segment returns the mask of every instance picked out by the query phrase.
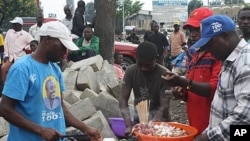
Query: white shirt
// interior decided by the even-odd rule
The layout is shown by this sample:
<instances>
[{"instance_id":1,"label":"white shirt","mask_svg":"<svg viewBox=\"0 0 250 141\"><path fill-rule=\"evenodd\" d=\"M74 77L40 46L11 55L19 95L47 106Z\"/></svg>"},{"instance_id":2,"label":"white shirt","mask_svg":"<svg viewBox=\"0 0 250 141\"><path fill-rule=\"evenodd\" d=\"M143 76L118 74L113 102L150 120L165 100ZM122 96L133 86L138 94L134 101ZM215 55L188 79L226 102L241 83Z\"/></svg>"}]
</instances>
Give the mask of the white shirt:
<instances>
[{"instance_id":1,"label":"white shirt","mask_svg":"<svg viewBox=\"0 0 250 141\"><path fill-rule=\"evenodd\" d=\"M12 62L13 58L15 60L27 54L22 50L25 49L30 49L30 41L34 40L33 39L29 33L23 30L16 32L15 30L11 29L9 29L6 34L5 40L4 43L4 57L9 57L9 61Z\"/></svg>"},{"instance_id":2,"label":"white shirt","mask_svg":"<svg viewBox=\"0 0 250 141\"><path fill-rule=\"evenodd\" d=\"M71 18L71 20L66 19L66 17L61 20L61 21L69 30L71 32L73 24L72 22L73 20L72 19L74 18Z\"/></svg>"},{"instance_id":3,"label":"white shirt","mask_svg":"<svg viewBox=\"0 0 250 141\"><path fill-rule=\"evenodd\" d=\"M40 36L38 34L40 30L40 29L39 25L38 27L36 23L35 25L33 25L29 28L29 32L30 34L35 40L40 41Z\"/></svg>"}]
</instances>

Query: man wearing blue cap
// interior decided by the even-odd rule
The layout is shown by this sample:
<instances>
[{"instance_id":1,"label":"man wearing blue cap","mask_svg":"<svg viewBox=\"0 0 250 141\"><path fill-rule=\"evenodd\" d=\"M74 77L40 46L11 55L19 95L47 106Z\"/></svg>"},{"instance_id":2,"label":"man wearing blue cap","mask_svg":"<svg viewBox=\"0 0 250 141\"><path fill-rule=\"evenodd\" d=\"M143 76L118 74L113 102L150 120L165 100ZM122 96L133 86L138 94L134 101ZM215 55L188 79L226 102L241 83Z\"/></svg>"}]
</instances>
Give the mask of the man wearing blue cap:
<instances>
[{"instance_id":1,"label":"man wearing blue cap","mask_svg":"<svg viewBox=\"0 0 250 141\"><path fill-rule=\"evenodd\" d=\"M202 49L211 52L213 56L222 61L223 61L222 71L220 72L218 85L212 102L209 125L206 130L195 138L195 141L205 141L214 140L218 141L225 140L230 140L230 125L246 125L250 123L250 109L249 105L250 101L250 82L250 46L245 40L240 38L236 30L236 25L232 19L224 15L216 15L204 19L201 23L201 37L193 46L193 47Z\"/></svg>"}]
</instances>

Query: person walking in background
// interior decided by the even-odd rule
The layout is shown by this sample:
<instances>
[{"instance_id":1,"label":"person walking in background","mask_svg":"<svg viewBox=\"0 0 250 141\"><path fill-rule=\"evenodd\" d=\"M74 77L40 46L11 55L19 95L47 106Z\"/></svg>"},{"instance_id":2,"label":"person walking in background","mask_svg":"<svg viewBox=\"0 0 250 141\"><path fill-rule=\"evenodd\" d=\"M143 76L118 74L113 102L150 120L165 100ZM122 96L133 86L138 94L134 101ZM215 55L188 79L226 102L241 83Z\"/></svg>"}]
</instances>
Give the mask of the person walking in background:
<instances>
[{"instance_id":1,"label":"person walking in background","mask_svg":"<svg viewBox=\"0 0 250 141\"><path fill-rule=\"evenodd\" d=\"M221 62L213 57L210 52L205 51L199 48L194 54L192 60L190 61L189 68L187 72L186 78L181 77L172 73L167 72L167 75L163 77L166 80L167 84L174 86L173 93L176 99L180 99L180 98L187 102L187 114L188 120L190 125L198 129L198 133L200 133L207 127L209 123L210 109L212 100L214 96L215 90L217 86L219 73L221 69ZM204 19L210 16L213 14L212 10L206 7L202 7L196 9L192 11L187 21L182 28L189 30L190 34L190 39L193 45L197 41L201 38L200 27L200 22Z\"/></svg>"},{"instance_id":2,"label":"person walking in background","mask_svg":"<svg viewBox=\"0 0 250 141\"><path fill-rule=\"evenodd\" d=\"M179 75L184 76L186 73L187 68L188 64L188 58L186 57L186 53L184 51L182 47L185 45L186 45L186 39L185 35L180 29L180 25L178 24L174 24L174 31L171 33L169 41L170 43L170 48L168 55L165 57L171 57L171 61L173 68L172 72L173 72Z\"/></svg>"},{"instance_id":3,"label":"person walking in background","mask_svg":"<svg viewBox=\"0 0 250 141\"><path fill-rule=\"evenodd\" d=\"M60 21L51 21L42 25L39 34L41 38L40 42L34 53L25 56L16 61L11 67L7 77L8 77L4 86L2 99L0 103L0 114L10 123L8 135L8 141L53 141L58 141L66 132L66 123L71 126L90 136L92 141L101 141L101 136L99 131L87 125L72 115L63 101L63 94L65 91L65 87L61 70L56 63L63 57L67 50L77 50L78 48L72 41L70 37L70 32ZM47 93L50 93L51 100L57 98L56 103L49 103L50 106L46 107L47 103ZM58 102L59 98L61 102Z\"/></svg>"},{"instance_id":4,"label":"person walking in background","mask_svg":"<svg viewBox=\"0 0 250 141\"><path fill-rule=\"evenodd\" d=\"M239 27L244 39L249 43L250 43L250 7L245 7L241 9L238 13L238 23Z\"/></svg>"},{"instance_id":5,"label":"person walking in background","mask_svg":"<svg viewBox=\"0 0 250 141\"><path fill-rule=\"evenodd\" d=\"M73 25L71 33L77 35L78 37L82 37L83 33L83 31L85 27L86 24L85 23L84 15L85 9L85 2L81 0L79 0L77 4L77 7L74 14L73 19Z\"/></svg>"},{"instance_id":6,"label":"person walking in background","mask_svg":"<svg viewBox=\"0 0 250 141\"><path fill-rule=\"evenodd\" d=\"M83 32L84 34L83 36L76 41L76 45L79 47L79 51L77 51L69 52L69 60L76 61L77 61L91 57L99 54L99 44L100 40L99 37L98 37L94 35L93 34L92 28L90 26L86 26Z\"/></svg>"},{"instance_id":7,"label":"person walking in background","mask_svg":"<svg viewBox=\"0 0 250 141\"><path fill-rule=\"evenodd\" d=\"M144 36L143 37L144 41L148 41L149 36L153 34L153 31L154 23L158 23L154 20L153 19L150 23L150 30L145 32Z\"/></svg>"},{"instance_id":8,"label":"person walking in background","mask_svg":"<svg viewBox=\"0 0 250 141\"><path fill-rule=\"evenodd\" d=\"M72 22L73 16L69 5L65 5L67 6L64 6L64 12L66 16L60 21L69 29L70 32L72 30L72 26L73 26Z\"/></svg>"},{"instance_id":9,"label":"person walking in background","mask_svg":"<svg viewBox=\"0 0 250 141\"><path fill-rule=\"evenodd\" d=\"M44 21L44 18L42 13L40 12L38 12L37 15L36 19L37 23L33 25L29 28L29 32L30 34L35 40L40 41L40 36L38 35L39 33L39 31Z\"/></svg>"},{"instance_id":10,"label":"person walking in background","mask_svg":"<svg viewBox=\"0 0 250 141\"><path fill-rule=\"evenodd\" d=\"M163 34L159 32L159 26L157 22L153 22L152 24L153 28L153 34L150 35L148 39L148 41L154 43L156 45L157 49L157 54L158 52L157 59L157 63L161 64L159 65L164 65L164 61L163 63L164 58L167 54L167 48L169 45L169 44L166 38Z\"/></svg>"},{"instance_id":11,"label":"person walking in background","mask_svg":"<svg viewBox=\"0 0 250 141\"><path fill-rule=\"evenodd\" d=\"M118 76L119 80L122 80L124 76L124 72L125 73L122 67L121 66L121 65L123 61L123 55L121 53L117 52L115 52L114 55L114 60L113 67L116 72L117 76Z\"/></svg>"},{"instance_id":12,"label":"person walking in background","mask_svg":"<svg viewBox=\"0 0 250 141\"><path fill-rule=\"evenodd\" d=\"M130 66L126 69L121 88L121 93L119 99L119 104L120 110L125 121L126 127L125 136L129 136L131 133L133 125L131 119L132 117L135 124L140 122L136 108L134 110L135 113L133 117L130 116L128 105L128 100L130 96L132 88L134 93L134 107L140 102L144 100L150 100L149 113L149 120L154 121L170 121L169 109L170 95L164 91L171 88L167 86L161 78L161 75L165 73L167 70L165 67L156 63L157 54L157 47L153 43L149 42L143 42L138 45L136 56L136 61L137 63Z\"/></svg>"},{"instance_id":13,"label":"person walking in background","mask_svg":"<svg viewBox=\"0 0 250 141\"><path fill-rule=\"evenodd\" d=\"M187 44L186 43L186 39L185 35L180 29L180 25L178 24L174 24L174 31L171 33L169 41L170 42L170 46L171 58L175 58L176 57L181 53L183 52L183 48L182 50L183 45Z\"/></svg>"},{"instance_id":14,"label":"person walking in background","mask_svg":"<svg viewBox=\"0 0 250 141\"><path fill-rule=\"evenodd\" d=\"M23 22L22 18L18 17L16 17L11 21L10 21L12 24L12 29L10 29L7 31L4 43L4 48L3 63L1 68L1 72L3 84L5 82L7 73L10 67L16 60L25 55L26 55L25 50L30 50L30 43L33 39L31 35L27 32L22 29Z\"/></svg>"},{"instance_id":15,"label":"person walking in background","mask_svg":"<svg viewBox=\"0 0 250 141\"><path fill-rule=\"evenodd\" d=\"M192 46L195 48L200 48L207 51L211 52L214 57L223 62L222 68L220 72L218 85L212 103L210 113L210 117L209 124L205 131L194 139L196 141L229 141L232 131L230 128L231 125L248 125L250 122L250 109L249 105L250 101L250 82L250 45L245 40L240 38L236 30L236 26L234 21L229 17L225 15L215 15L204 19L201 23L202 28L201 31L201 38Z\"/></svg>"}]
</instances>

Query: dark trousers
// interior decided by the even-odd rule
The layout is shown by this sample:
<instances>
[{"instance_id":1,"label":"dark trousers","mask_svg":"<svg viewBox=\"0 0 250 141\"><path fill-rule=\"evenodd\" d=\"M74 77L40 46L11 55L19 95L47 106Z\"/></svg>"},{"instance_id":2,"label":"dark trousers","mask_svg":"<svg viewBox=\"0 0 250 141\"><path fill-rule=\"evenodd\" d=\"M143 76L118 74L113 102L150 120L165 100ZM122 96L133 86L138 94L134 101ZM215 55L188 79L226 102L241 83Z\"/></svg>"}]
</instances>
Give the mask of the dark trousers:
<instances>
[{"instance_id":1,"label":"dark trousers","mask_svg":"<svg viewBox=\"0 0 250 141\"><path fill-rule=\"evenodd\" d=\"M69 60L74 62L89 58L90 57L94 56L97 54L93 51L95 50L89 50L84 53L86 54L80 53L77 51L75 51L69 52L68 57Z\"/></svg>"}]
</instances>

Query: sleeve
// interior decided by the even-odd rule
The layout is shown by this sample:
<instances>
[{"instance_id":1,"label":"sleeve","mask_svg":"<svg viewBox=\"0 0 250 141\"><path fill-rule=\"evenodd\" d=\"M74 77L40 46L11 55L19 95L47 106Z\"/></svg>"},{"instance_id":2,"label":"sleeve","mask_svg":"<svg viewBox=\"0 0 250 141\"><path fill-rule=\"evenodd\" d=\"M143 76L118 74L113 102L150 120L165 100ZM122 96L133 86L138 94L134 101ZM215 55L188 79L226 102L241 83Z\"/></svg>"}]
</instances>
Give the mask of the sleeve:
<instances>
[{"instance_id":1,"label":"sleeve","mask_svg":"<svg viewBox=\"0 0 250 141\"><path fill-rule=\"evenodd\" d=\"M30 50L30 42L35 39L28 33L26 33L26 46L25 44L24 49L29 50Z\"/></svg>"},{"instance_id":2,"label":"sleeve","mask_svg":"<svg viewBox=\"0 0 250 141\"><path fill-rule=\"evenodd\" d=\"M6 34L6 36L4 42L4 53L3 58L8 57L9 57L9 45L8 45L10 38L9 40L10 36L9 34L11 34L9 30Z\"/></svg>"},{"instance_id":3,"label":"sleeve","mask_svg":"<svg viewBox=\"0 0 250 141\"><path fill-rule=\"evenodd\" d=\"M4 88L2 93L8 97L10 97L10 98L22 101L24 101L26 94L28 90L29 82L28 74L25 72L29 72L27 71L23 71L25 70L22 66L14 64L10 69L7 74L7 78L9 79L6 79ZM17 85L12 85L14 84L19 84ZM21 74L23 75L20 75Z\"/></svg>"},{"instance_id":4,"label":"sleeve","mask_svg":"<svg viewBox=\"0 0 250 141\"><path fill-rule=\"evenodd\" d=\"M32 35L33 31L33 27L32 25L29 29L29 33L33 38L34 36Z\"/></svg>"},{"instance_id":5,"label":"sleeve","mask_svg":"<svg viewBox=\"0 0 250 141\"><path fill-rule=\"evenodd\" d=\"M212 58L214 59L214 63L212 67L211 66L212 70L211 69L212 74L211 77L209 81L211 89L210 99L212 100L214 96L215 92L215 91L217 87L219 76L219 75L221 68L222 64L221 61L217 60L218 59Z\"/></svg>"}]
</instances>

